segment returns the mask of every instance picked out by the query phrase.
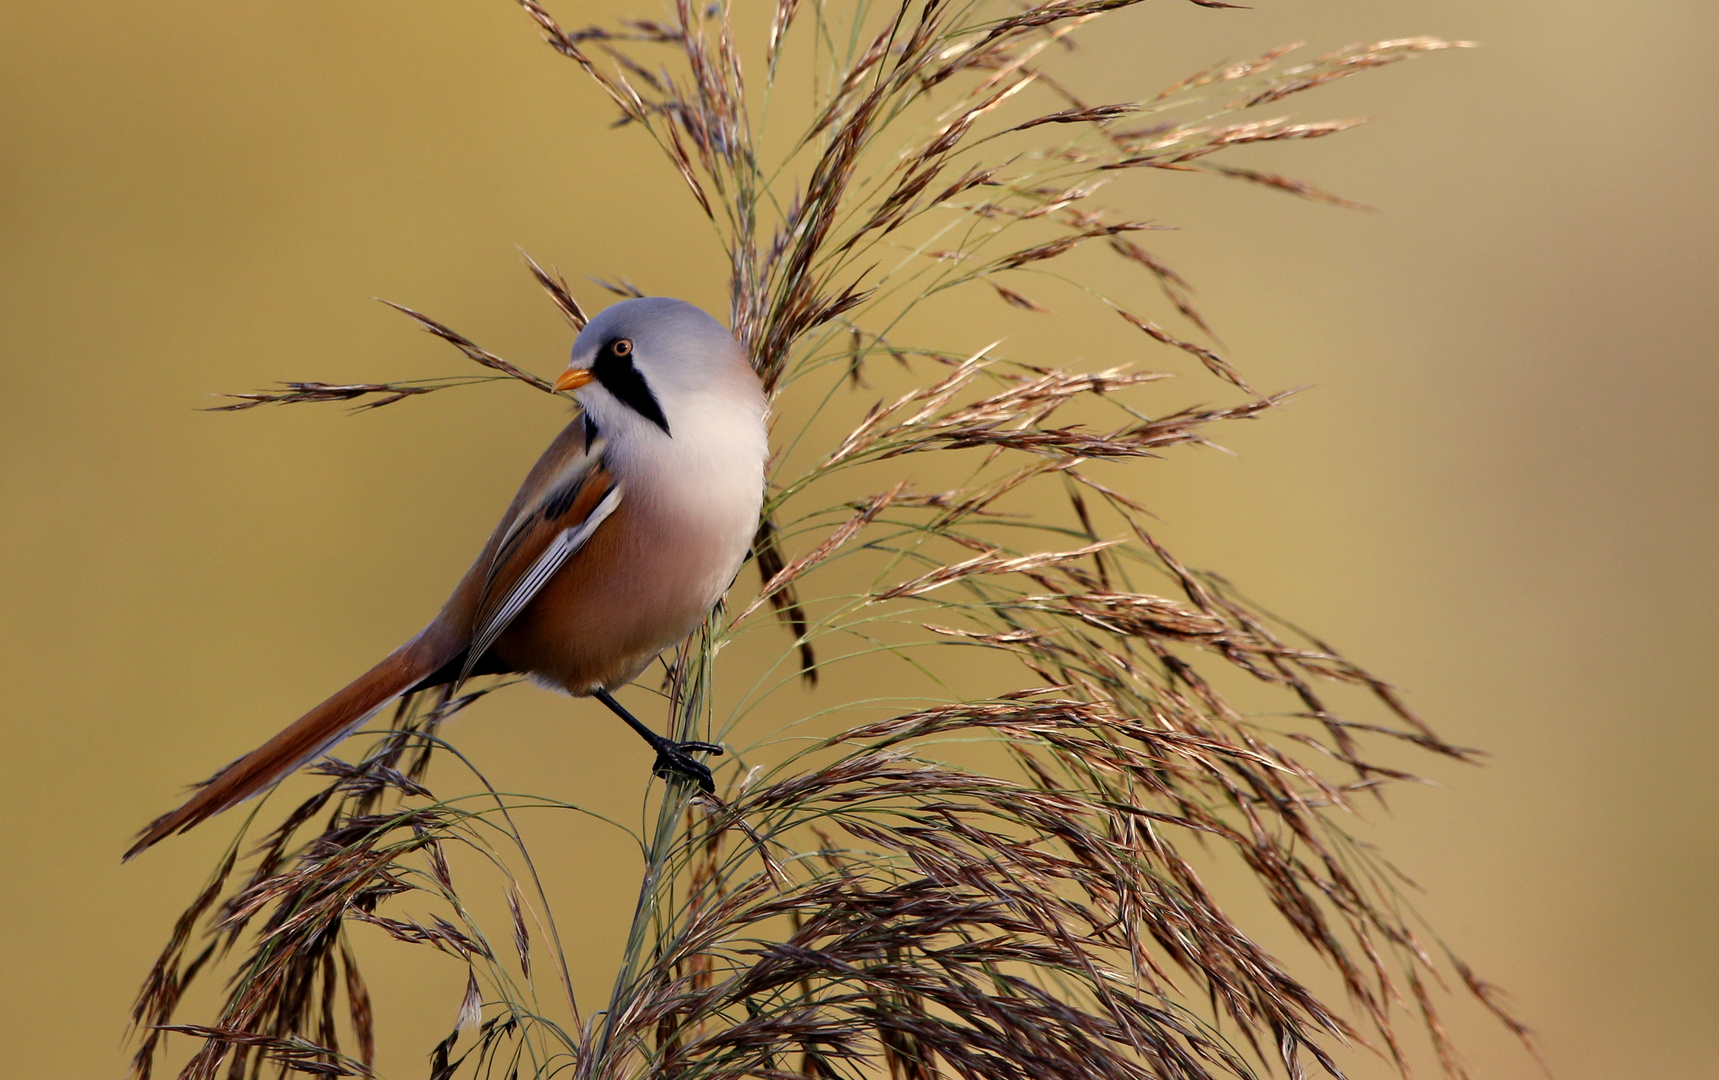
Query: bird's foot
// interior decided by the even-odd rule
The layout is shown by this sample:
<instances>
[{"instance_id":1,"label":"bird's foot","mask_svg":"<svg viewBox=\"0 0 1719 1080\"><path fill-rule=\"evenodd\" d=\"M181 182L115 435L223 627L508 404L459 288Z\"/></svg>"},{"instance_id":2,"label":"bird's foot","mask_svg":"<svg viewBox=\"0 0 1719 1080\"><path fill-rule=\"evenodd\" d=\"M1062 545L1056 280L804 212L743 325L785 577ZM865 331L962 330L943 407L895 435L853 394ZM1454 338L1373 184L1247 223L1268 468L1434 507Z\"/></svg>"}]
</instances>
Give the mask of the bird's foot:
<instances>
[{"instance_id":1,"label":"bird's foot","mask_svg":"<svg viewBox=\"0 0 1719 1080\"><path fill-rule=\"evenodd\" d=\"M706 765L692 757L690 751L696 751L716 755L724 754L724 749L719 745L696 741L676 742L665 738L653 743L657 752L657 758L653 766L653 774L666 778L678 776L694 783L707 794L715 793L712 772Z\"/></svg>"}]
</instances>

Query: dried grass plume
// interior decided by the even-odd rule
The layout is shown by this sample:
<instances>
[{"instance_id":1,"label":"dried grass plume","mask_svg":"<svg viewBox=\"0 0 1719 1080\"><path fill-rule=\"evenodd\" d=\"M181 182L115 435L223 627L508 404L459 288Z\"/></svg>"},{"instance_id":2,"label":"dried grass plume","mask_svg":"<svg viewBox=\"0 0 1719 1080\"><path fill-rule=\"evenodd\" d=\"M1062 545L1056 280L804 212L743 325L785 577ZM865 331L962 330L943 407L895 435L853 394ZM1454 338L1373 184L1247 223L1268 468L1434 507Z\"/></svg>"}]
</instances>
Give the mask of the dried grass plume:
<instances>
[{"instance_id":1,"label":"dried grass plume","mask_svg":"<svg viewBox=\"0 0 1719 1080\"><path fill-rule=\"evenodd\" d=\"M758 572L669 663L664 687L677 737L728 742L719 798L668 782L640 831L640 894L610 998L593 1006L572 993L581 944L562 933L514 814L579 808L496 789L442 737L445 721L496 687L448 700L409 700L356 761L324 760L322 789L257 837L242 832L178 924L138 998L136 1078L148 1078L173 1034L192 1040L181 1076L370 1075L380 1019L349 943L365 934L440 951L461 974L456 1026L430 1054L431 1076L626 1078L1210 1078L1339 1071L1335 1048L1362 1043L1407 1076L1417 1026L1451 1075L1464 1075L1438 1011L1442 981L1461 983L1522 1035L1495 994L1415 918L1393 869L1349 831L1360 809L1409 776L1402 755L1472 756L1440 739L1387 683L1164 548L1129 478L1176 447L1209 445L1217 427L1272 411L1285 394L1256 390L1215 347L1187 282L1147 244L1155 225L1121 215L1098 195L1156 171L1207 173L1346 206L1307 182L1226 162L1233 147L1338 136L1353 120L1299 120L1284 112L1323 84L1463 43L1406 37L1304 58L1299 44L1215 66L1127 101L1091 102L1078 87L1075 42L1134 1L817 3L783 0L749 37L722 5L572 29L535 0L519 0L547 42L597 85L625 137L654 139L712 230L730 269L731 322L772 394L777 458L754 553ZM1075 370L995 344L923 339L929 315L967 305L1048 317L1050 292L1070 332L1119 319L1139 331L1139 352ZM478 380L547 384L421 313L400 309L487 372L396 384L292 382L223 407L335 400L372 408ZM845 702L780 732L748 723L760 704L837 664L926 676L916 701ZM1235 865L1308 952L1295 964L1267 949L1201 867ZM179 1019L186 986L220 966L231 974L220 1009L202 1024ZM1008 664L1014 681L978 695L953 692L974 649ZM586 317L564 278L532 261L530 271L574 330ZM750 671L722 647L743 635L769 635L775 666ZM839 440L818 439L853 394L877 396ZM1205 379L1193 400L1145 357ZM1341 985L1341 1002L1315 991L1308 956Z\"/></svg>"}]
</instances>

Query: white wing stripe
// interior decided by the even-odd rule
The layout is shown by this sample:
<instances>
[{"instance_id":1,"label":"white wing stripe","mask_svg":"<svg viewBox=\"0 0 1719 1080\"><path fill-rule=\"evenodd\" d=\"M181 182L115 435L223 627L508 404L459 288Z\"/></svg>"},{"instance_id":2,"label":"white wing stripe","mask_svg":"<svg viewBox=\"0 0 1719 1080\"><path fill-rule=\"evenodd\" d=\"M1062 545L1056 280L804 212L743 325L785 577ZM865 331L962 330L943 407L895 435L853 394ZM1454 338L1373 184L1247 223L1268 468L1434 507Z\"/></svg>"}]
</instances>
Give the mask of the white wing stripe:
<instances>
[{"instance_id":1,"label":"white wing stripe","mask_svg":"<svg viewBox=\"0 0 1719 1080\"><path fill-rule=\"evenodd\" d=\"M593 466L600 462L604 444L600 439L589 444L584 452L578 455L565 464L543 489L551 500L559 492L576 490ZM491 573L508 558L512 543L530 526L543 506L543 499L521 509L499 543L491 567Z\"/></svg>"},{"instance_id":2,"label":"white wing stripe","mask_svg":"<svg viewBox=\"0 0 1719 1080\"><path fill-rule=\"evenodd\" d=\"M579 525L565 530L555 537L513 588L503 602L475 635L458 682L463 683L481 657L556 571L585 544L596 529L619 505L622 491L618 485L611 489Z\"/></svg>"}]
</instances>

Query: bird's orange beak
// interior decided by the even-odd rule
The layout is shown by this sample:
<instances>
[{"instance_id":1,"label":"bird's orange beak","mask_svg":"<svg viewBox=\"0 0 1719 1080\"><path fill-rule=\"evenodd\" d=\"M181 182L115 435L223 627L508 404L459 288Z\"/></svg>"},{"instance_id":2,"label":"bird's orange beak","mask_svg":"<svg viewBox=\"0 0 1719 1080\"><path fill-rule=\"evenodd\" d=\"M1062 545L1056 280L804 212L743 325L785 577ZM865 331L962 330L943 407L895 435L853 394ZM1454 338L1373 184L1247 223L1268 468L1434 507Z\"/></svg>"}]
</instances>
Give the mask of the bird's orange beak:
<instances>
[{"instance_id":1,"label":"bird's orange beak","mask_svg":"<svg viewBox=\"0 0 1719 1080\"><path fill-rule=\"evenodd\" d=\"M563 392L577 389L586 385L593 381L595 377L592 369L570 368L557 378L553 385L553 389L557 392Z\"/></svg>"}]
</instances>

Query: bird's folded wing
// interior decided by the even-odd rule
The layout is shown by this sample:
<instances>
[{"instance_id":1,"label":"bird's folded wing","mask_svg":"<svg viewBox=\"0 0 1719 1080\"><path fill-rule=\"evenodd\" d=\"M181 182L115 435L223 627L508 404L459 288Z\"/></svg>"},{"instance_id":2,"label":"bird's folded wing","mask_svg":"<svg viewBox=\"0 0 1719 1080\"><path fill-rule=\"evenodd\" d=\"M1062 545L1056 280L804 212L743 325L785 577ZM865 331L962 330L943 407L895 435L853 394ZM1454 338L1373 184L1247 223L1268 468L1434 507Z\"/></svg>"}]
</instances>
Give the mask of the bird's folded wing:
<instances>
[{"instance_id":1,"label":"bird's folded wing","mask_svg":"<svg viewBox=\"0 0 1719 1080\"><path fill-rule=\"evenodd\" d=\"M487 566L460 678L462 683L505 629L561 567L579 551L621 501L622 490L602 461L603 440L599 439L567 458L519 507L503 531Z\"/></svg>"},{"instance_id":2,"label":"bird's folded wing","mask_svg":"<svg viewBox=\"0 0 1719 1080\"><path fill-rule=\"evenodd\" d=\"M543 585L577 552L620 503L621 491L602 462L603 442L577 419L554 440L531 471L484 550L435 620L410 642L251 753L221 771L177 809L149 824L126 855L128 859L171 833L181 831L263 791L355 729L388 702L424 686L446 682L455 664L464 664L461 680Z\"/></svg>"}]
</instances>

